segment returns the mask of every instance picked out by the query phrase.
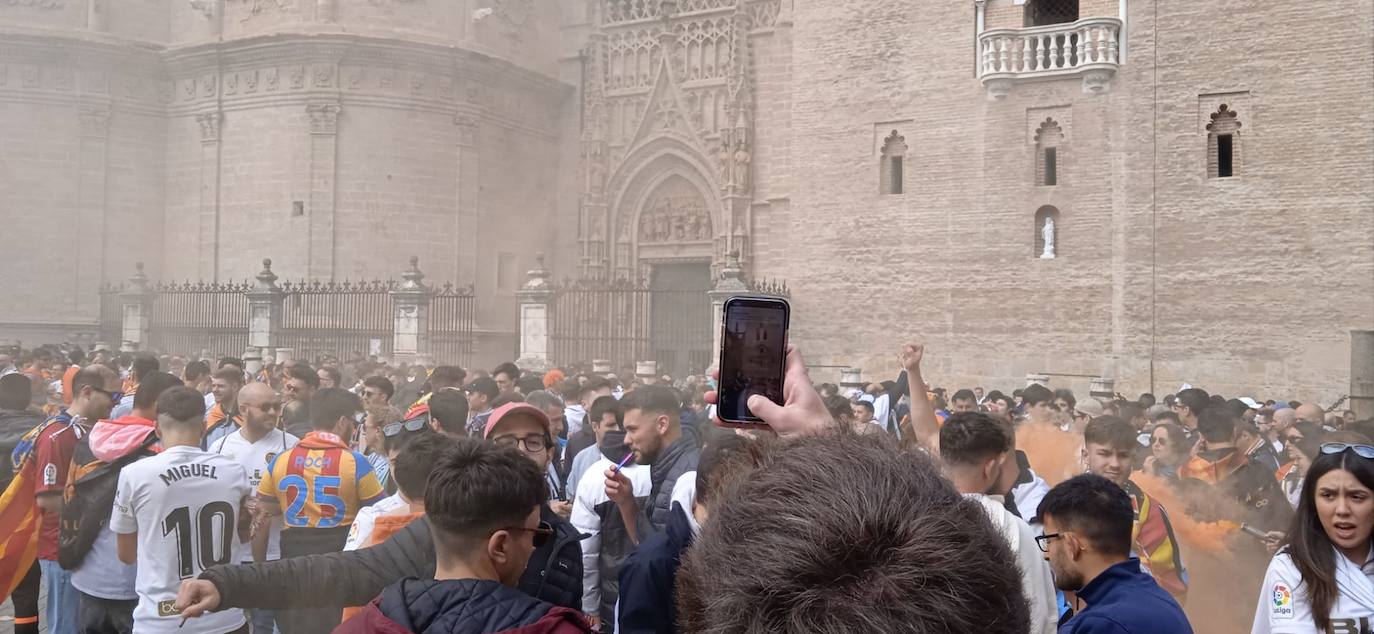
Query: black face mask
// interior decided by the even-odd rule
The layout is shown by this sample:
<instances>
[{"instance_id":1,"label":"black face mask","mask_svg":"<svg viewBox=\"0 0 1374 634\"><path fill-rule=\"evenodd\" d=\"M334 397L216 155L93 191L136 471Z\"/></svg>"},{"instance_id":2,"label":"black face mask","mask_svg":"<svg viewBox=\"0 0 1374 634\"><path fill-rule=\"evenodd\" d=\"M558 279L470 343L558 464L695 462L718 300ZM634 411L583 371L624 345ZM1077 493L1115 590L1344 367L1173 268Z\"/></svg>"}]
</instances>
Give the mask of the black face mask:
<instances>
[{"instance_id":1,"label":"black face mask","mask_svg":"<svg viewBox=\"0 0 1374 634\"><path fill-rule=\"evenodd\" d=\"M629 451L625 443L625 437L626 435L624 431L609 431L605 433L601 442L598 446L603 456L615 463L619 463Z\"/></svg>"}]
</instances>

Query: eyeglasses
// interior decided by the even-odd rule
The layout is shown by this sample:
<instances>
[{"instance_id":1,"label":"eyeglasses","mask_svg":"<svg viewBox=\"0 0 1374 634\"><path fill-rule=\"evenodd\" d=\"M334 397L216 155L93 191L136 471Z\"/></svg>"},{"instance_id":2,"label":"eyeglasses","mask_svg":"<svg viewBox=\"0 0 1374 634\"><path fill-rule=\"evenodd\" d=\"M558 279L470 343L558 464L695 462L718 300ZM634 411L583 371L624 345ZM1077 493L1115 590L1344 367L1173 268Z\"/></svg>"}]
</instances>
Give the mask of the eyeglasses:
<instances>
[{"instance_id":1,"label":"eyeglasses","mask_svg":"<svg viewBox=\"0 0 1374 634\"><path fill-rule=\"evenodd\" d=\"M277 402L270 402L262 404L244 403L240 404L244 407L252 407L268 413L277 411L281 405Z\"/></svg>"},{"instance_id":2,"label":"eyeglasses","mask_svg":"<svg viewBox=\"0 0 1374 634\"><path fill-rule=\"evenodd\" d=\"M1294 443L1301 442L1304 440L1304 436L1294 434L1292 435L1287 435L1283 438L1285 443Z\"/></svg>"},{"instance_id":3,"label":"eyeglasses","mask_svg":"<svg viewBox=\"0 0 1374 634\"><path fill-rule=\"evenodd\" d=\"M100 388L91 387L92 390L106 395L112 402L117 403L122 400L124 393L119 390L111 391L99 389Z\"/></svg>"},{"instance_id":4,"label":"eyeglasses","mask_svg":"<svg viewBox=\"0 0 1374 634\"><path fill-rule=\"evenodd\" d=\"M1374 447L1362 444L1334 443L1327 443L1322 445L1320 449L1323 454L1330 455L1339 454L1347 450L1353 450L1359 457L1367 459L1374 460Z\"/></svg>"},{"instance_id":5,"label":"eyeglasses","mask_svg":"<svg viewBox=\"0 0 1374 634\"><path fill-rule=\"evenodd\" d=\"M389 424L383 427L382 431L385 437L393 437L401 433L402 429L411 432L417 432L426 427L428 422L427 418L420 418L416 417L405 421Z\"/></svg>"},{"instance_id":6,"label":"eyeglasses","mask_svg":"<svg viewBox=\"0 0 1374 634\"><path fill-rule=\"evenodd\" d=\"M1066 533L1052 533L1054 534L1040 535L1035 537L1036 544L1042 552L1048 552L1049 542L1055 539L1061 538Z\"/></svg>"},{"instance_id":7,"label":"eyeglasses","mask_svg":"<svg viewBox=\"0 0 1374 634\"><path fill-rule=\"evenodd\" d=\"M1160 436L1152 438L1152 444L1157 445L1168 444L1168 437Z\"/></svg>"},{"instance_id":8,"label":"eyeglasses","mask_svg":"<svg viewBox=\"0 0 1374 634\"><path fill-rule=\"evenodd\" d=\"M511 435L503 435L492 439L496 445L504 447L514 447L519 446L528 453L538 453L546 450L549 446L549 442L546 437L537 435L519 438Z\"/></svg>"},{"instance_id":9,"label":"eyeglasses","mask_svg":"<svg viewBox=\"0 0 1374 634\"><path fill-rule=\"evenodd\" d=\"M501 530L514 531L529 532L533 532L533 547L538 548L544 546L555 533L551 525L545 522L540 522L536 528L514 527L505 528Z\"/></svg>"}]
</instances>

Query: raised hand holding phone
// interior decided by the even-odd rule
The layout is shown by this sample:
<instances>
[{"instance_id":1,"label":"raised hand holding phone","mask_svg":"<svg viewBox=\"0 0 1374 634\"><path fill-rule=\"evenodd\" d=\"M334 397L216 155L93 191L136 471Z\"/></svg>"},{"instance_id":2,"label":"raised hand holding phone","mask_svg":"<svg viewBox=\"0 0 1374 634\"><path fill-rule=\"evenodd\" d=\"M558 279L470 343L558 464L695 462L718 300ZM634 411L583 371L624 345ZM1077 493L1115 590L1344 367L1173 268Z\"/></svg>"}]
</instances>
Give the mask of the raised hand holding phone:
<instances>
[{"instance_id":1,"label":"raised hand holding phone","mask_svg":"<svg viewBox=\"0 0 1374 634\"><path fill-rule=\"evenodd\" d=\"M783 436L799 435L820 432L835 424L812 382L799 350L796 346L788 345L786 353L782 405L777 405L764 396L755 395L748 401L749 409L763 421L763 427ZM718 403L718 393L711 390L703 396L707 403L714 404ZM725 427L738 427L724 423L718 416L715 424Z\"/></svg>"},{"instance_id":2,"label":"raised hand holding phone","mask_svg":"<svg viewBox=\"0 0 1374 634\"><path fill-rule=\"evenodd\" d=\"M767 424L752 408L756 396L773 404L782 404L784 397L784 375L790 307L784 299L740 296L728 299L723 305L720 360L718 416L725 426L759 427Z\"/></svg>"}]
</instances>

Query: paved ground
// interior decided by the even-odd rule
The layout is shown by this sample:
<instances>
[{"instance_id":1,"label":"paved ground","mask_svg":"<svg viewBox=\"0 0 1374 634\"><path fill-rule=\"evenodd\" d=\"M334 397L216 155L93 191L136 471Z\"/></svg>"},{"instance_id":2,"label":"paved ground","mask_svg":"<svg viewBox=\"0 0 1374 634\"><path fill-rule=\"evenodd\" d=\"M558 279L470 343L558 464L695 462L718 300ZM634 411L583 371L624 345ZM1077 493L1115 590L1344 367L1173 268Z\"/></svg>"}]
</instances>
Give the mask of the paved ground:
<instances>
[{"instance_id":1,"label":"paved ground","mask_svg":"<svg viewBox=\"0 0 1374 634\"><path fill-rule=\"evenodd\" d=\"M6 598L3 604L0 604L0 632L13 632L13 627L14 613L12 601ZM40 600L39 604L40 618L40 631L46 632L46 619L44 619L46 592L40 588Z\"/></svg>"}]
</instances>

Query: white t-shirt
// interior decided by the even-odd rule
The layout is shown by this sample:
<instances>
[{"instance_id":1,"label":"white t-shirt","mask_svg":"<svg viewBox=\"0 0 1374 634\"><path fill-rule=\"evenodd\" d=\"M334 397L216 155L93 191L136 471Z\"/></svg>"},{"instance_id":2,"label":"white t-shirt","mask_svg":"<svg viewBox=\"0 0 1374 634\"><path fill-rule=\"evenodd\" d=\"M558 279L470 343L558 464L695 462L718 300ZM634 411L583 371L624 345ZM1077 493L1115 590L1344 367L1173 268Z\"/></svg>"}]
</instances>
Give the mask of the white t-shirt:
<instances>
[{"instance_id":1,"label":"white t-shirt","mask_svg":"<svg viewBox=\"0 0 1374 634\"><path fill-rule=\"evenodd\" d=\"M137 533L138 563L136 586L139 601L134 611L134 629L140 633L177 634L181 619L173 606L181 581L196 577L209 567L242 561L241 552L246 549L236 533L243 501L252 491L243 467L227 457L203 451L197 447L175 446L156 456L145 458L125 467L120 474L109 528L119 534ZM195 622L195 633L221 634L238 629L246 622L241 609L229 609L204 615Z\"/></svg>"},{"instance_id":2,"label":"white t-shirt","mask_svg":"<svg viewBox=\"0 0 1374 634\"><path fill-rule=\"evenodd\" d=\"M1280 552L1271 561L1261 587L1251 634L1322 634L1313 623L1307 588L1303 585L1301 575L1286 552ZM1333 632L1357 634L1369 631L1374 624L1374 580L1337 550L1333 555L1337 565L1336 575L1338 592L1335 602L1329 613ZM1363 567L1366 572L1374 569L1374 558Z\"/></svg>"},{"instance_id":3,"label":"white t-shirt","mask_svg":"<svg viewBox=\"0 0 1374 634\"><path fill-rule=\"evenodd\" d=\"M1003 497L977 494L964 494L966 498L976 501L983 507L992 523L1007 542L1021 572L1024 595L1029 604L1031 614L1030 633L1035 634L1054 634L1057 629L1058 605L1057 593L1049 566L1035 541L1036 534L1025 521L1006 510Z\"/></svg>"},{"instance_id":4,"label":"white t-shirt","mask_svg":"<svg viewBox=\"0 0 1374 634\"><path fill-rule=\"evenodd\" d=\"M255 492L273 458L292 449L300 441L297 437L275 428L255 443L250 444L242 435L242 429L238 429L209 446L210 452L219 454L234 460L242 466L247 474L249 484ZM269 539L266 556L266 561L274 561L280 559L280 535L284 525L282 518L278 516L272 522L269 529ZM243 563L252 563L251 548L245 550Z\"/></svg>"},{"instance_id":5,"label":"white t-shirt","mask_svg":"<svg viewBox=\"0 0 1374 634\"><path fill-rule=\"evenodd\" d=\"M359 510L351 526L348 538L343 550L347 551L356 550L368 544L373 528L378 517L409 506L399 492Z\"/></svg>"}]
</instances>

